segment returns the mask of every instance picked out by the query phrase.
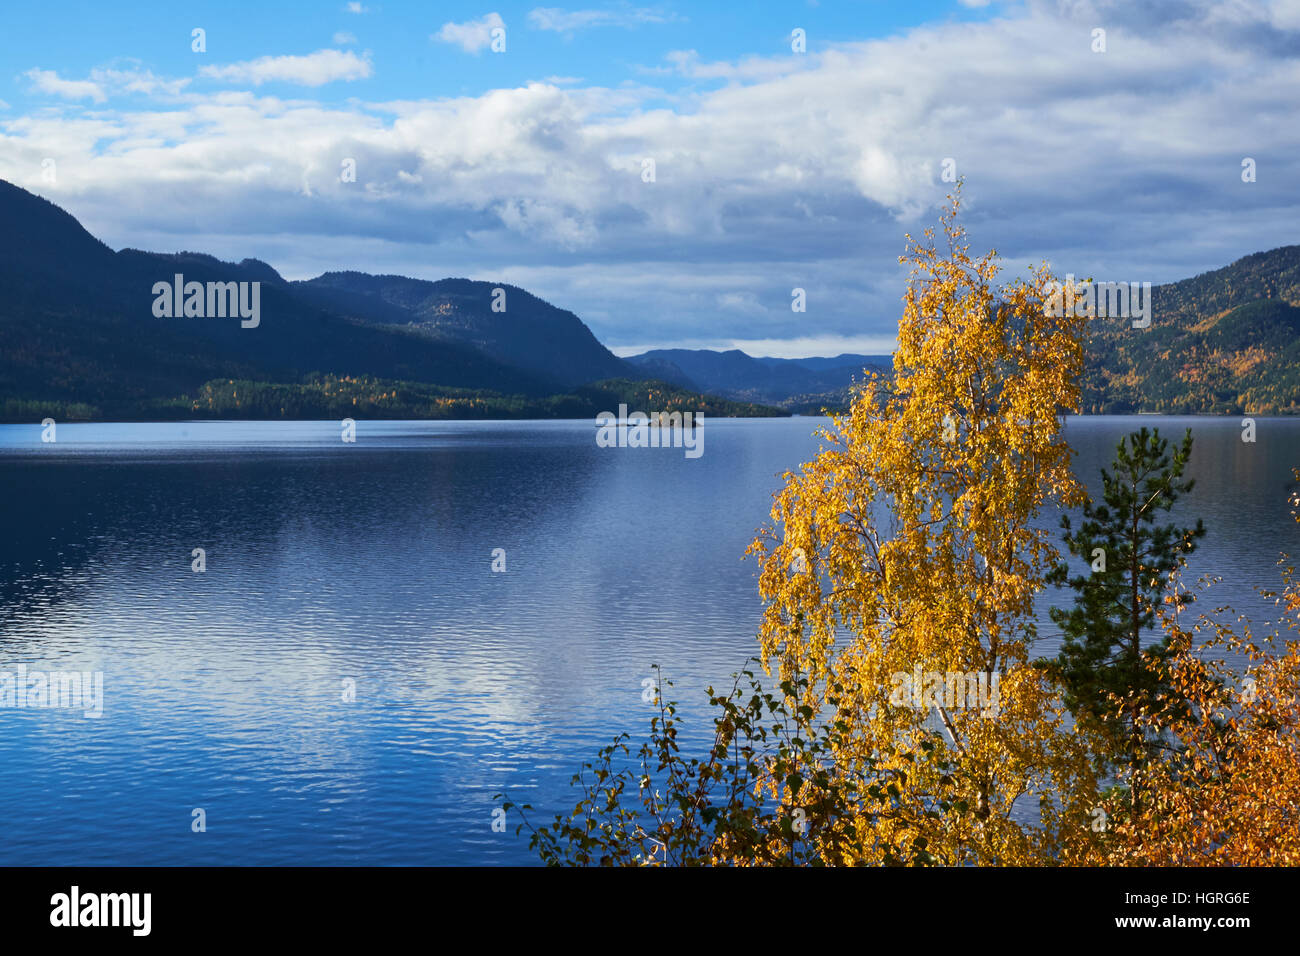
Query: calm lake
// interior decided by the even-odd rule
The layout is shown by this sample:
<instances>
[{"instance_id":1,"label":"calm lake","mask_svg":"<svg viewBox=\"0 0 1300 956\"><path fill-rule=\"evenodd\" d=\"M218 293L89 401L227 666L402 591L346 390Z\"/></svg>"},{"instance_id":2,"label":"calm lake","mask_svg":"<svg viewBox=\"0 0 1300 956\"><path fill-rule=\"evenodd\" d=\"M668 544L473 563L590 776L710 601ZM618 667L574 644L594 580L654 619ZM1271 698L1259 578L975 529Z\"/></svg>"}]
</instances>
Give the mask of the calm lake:
<instances>
[{"instance_id":1,"label":"calm lake","mask_svg":"<svg viewBox=\"0 0 1300 956\"><path fill-rule=\"evenodd\" d=\"M55 444L42 443L40 426L0 425L4 534L0 541L0 671L102 671L102 717L71 710L0 707L0 864L464 864L532 862L523 837L492 831L492 796L503 789L547 819L576 800L567 783L581 761L621 730L643 735L651 713L640 694L655 662L674 680L682 716L699 731L708 711L702 688L724 684L754 651L759 614L754 561L741 559L785 471L816 455L818 419L708 420L703 457L688 460L681 449L597 448L592 422L360 422L355 445L341 442L339 423L59 424ZM1240 419L1142 417L1069 419L1077 471L1094 490L1120 436L1144 423L1172 438L1193 427L1196 489L1181 507L1183 518L1202 517L1209 529L1191 569L1225 578L1214 597L1263 622L1274 609L1251 589L1276 586L1278 552L1300 552L1300 528L1289 517L1290 468L1300 465L1300 419L1257 419L1256 442L1244 444ZM1044 612L1039 648L1054 653L1057 637ZM493 572L494 549L504 549L505 573ZM205 572L191 570L196 548L204 549ZM191 830L201 808L207 832ZM1069 599L1048 592L1041 606Z\"/></svg>"}]
</instances>

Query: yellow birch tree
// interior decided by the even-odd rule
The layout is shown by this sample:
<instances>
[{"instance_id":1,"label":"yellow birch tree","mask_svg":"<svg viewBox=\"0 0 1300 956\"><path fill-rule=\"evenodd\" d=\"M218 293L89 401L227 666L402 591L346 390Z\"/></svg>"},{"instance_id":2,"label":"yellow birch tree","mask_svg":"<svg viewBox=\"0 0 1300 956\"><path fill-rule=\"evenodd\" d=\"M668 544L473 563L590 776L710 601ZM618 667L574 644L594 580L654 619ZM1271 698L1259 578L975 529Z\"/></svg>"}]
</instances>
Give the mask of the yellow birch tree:
<instances>
[{"instance_id":1,"label":"yellow birch tree","mask_svg":"<svg viewBox=\"0 0 1300 956\"><path fill-rule=\"evenodd\" d=\"M1063 861L1098 798L1085 752L1052 688L1029 662L1034 629L1033 598L1058 555L1049 533L1034 520L1049 502L1071 507L1082 500L1057 412L1079 409L1084 313L1062 298L1046 264L999 288L996 252L974 259L958 219L960 185L940 218L947 249L936 248L933 228L909 243L900 261L912 265L891 377L867 379L846 416L837 416L816 459L785 475L767 526L749 548L761 562L760 591L766 605L759 635L764 667L809 678L800 704L820 713L828 686L839 685L851 705L851 732L835 756L839 771L851 775L876 760L905 773L899 798L910 822L929 819L928 848L941 862L1023 864ZM876 831L862 846L891 845L888 821L864 812L859 823ZM941 760L916 760L917 747L938 727L943 731ZM957 809L929 817L939 793L951 796ZM881 862L868 858L827 862ZM916 836L912 825L898 839Z\"/></svg>"}]
</instances>

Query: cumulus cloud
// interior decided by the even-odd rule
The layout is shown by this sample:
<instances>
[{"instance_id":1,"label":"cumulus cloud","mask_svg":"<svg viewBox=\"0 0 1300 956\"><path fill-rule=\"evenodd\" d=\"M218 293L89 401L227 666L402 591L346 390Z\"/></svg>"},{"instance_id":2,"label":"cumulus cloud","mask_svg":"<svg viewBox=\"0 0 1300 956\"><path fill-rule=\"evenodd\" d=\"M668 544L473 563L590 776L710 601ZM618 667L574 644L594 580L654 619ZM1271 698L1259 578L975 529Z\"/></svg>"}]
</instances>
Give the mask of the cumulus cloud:
<instances>
[{"instance_id":1,"label":"cumulus cloud","mask_svg":"<svg viewBox=\"0 0 1300 956\"><path fill-rule=\"evenodd\" d=\"M89 99L98 104L115 95L135 93L153 97L176 97L190 82L189 78L170 79L159 77L134 61L122 60L111 66L92 68L86 80L71 80L60 78L56 72L33 68L24 74L32 83L32 90L71 100Z\"/></svg>"},{"instance_id":2,"label":"cumulus cloud","mask_svg":"<svg viewBox=\"0 0 1300 956\"><path fill-rule=\"evenodd\" d=\"M809 54L710 63L696 54L679 59L692 81L688 88L564 86L555 81L443 99L333 103L267 97L250 90L185 91L176 103L86 110L70 104L0 118L0 177L52 196L113 246L203 250L233 258L259 256L294 278L343 267L424 276L462 275L517 283L581 315L603 341L616 347L750 343L755 350L882 351L895 330L905 275L897 263L904 232L918 233L950 186L944 169L966 178L968 219L977 248L996 247L1013 274L1045 257L1060 271L1119 281L1169 281L1222 265L1244 254L1298 241L1300 51L1282 5L1222 7L1188 1L1161 12L1131 4L1029 2L1013 14L978 23L944 22L883 39L827 46ZM44 156L60 157L58 193L38 177ZM1091 53L1091 28L1107 23L1108 53ZM1258 181L1242 183L1240 162L1247 155L1258 163ZM806 289L807 313L791 314L791 289ZM356 182L340 182L342 160L355 161ZM656 161L653 183L641 177L647 158Z\"/></svg>"},{"instance_id":3,"label":"cumulus cloud","mask_svg":"<svg viewBox=\"0 0 1300 956\"><path fill-rule=\"evenodd\" d=\"M336 81L350 81L367 78L372 75L372 66L368 56L359 56L353 52L325 49L306 55L265 56L254 60L216 66L203 66L199 72L203 77L226 81L251 84L255 86L268 82L283 82L312 87Z\"/></svg>"},{"instance_id":4,"label":"cumulus cloud","mask_svg":"<svg viewBox=\"0 0 1300 956\"><path fill-rule=\"evenodd\" d=\"M56 71L34 68L23 73L31 82L34 91L73 100L89 99L96 103L103 102L108 98L99 83L89 80L67 80L60 77Z\"/></svg>"},{"instance_id":5,"label":"cumulus cloud","mask_svg":"<svg viewBox=\"0 0 1300 956\"><path fill-rule=\"evenodd\" d=\"M505 23L498 13L492 12L479 19L460 23L446 22L437 33L432 35L430 39L459 46L467 53L477 54L491 43L493 30L499 28L504 29Z\"/></svg>"}]
</instances>

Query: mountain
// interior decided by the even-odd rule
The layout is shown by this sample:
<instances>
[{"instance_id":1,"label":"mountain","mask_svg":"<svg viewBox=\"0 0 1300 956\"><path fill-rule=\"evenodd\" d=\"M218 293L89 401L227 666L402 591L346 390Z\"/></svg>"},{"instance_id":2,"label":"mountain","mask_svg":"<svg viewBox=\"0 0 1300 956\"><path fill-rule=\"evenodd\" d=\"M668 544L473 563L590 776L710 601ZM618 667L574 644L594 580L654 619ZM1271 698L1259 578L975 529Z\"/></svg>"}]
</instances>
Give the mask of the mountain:
<instances>
[{"instance_id":1,"label":"mountain","mask_svg":"<svg viewBox=\"0 0 1300 956\"><path fill-rule=\"evenodd\" d=\"M1300 414L1300 244L1248 255L1225 267L1151 289L1150 327L1135 330L1130 319L1100 317L1090 320L1086 328L1082 408L1085 413L1246 414ZM849 397L848 382L867 368L889 374L893 362L886 356L848 355L830 358L794 359L750 358L743 351L653 350L627 359L648 375L733 398L764 402L805 413L822 408L843 409Z\"/></svg>"},{"instance_id":2,"label":"mountain","mask_svg":"<svg viewBox=\"0 0 1300 956\"><path fill-rule=\"evenodd\" d=\"M758 361L773 367L795 365L818 371L848 368L862 369L867 367L884 368L892 368L892 355L870 355L850 353L843 353L833 357L810 357L789 359L770 357L757 357Z\"/></svg>"},{"instance_id":3,"label":"mountain","mask_svg":"<svg viewBox=\"0 0 1300 956\"><path fill-rule=\"evenodd\" d=\"M207 381L218 378L294 382L313 372L331 372L536 394L548 391L547 385L523 370L506 365L468 347L436 341L403 328L363 326L301 297L269 266L251 259L233 265L199 253L157 254L128 249L115 252L89 234L73 217L47 201L0 180L0 392L6 419L29 417L23 402L86 405L105 417L130 415L150 403L192 392ZM179 273L189 282L260 282L261 324L255 329L243 329L238 318L155 318L153 286Z\"/></svg>"},{"instance_id":4,"label":"mountain","mask_svg":"<svg viewBox=\"0 0 1300 956\"><path fill-rule=\"evenodd\" d=\"M307 299L359 321L409 329L435 340L473 348L495 360L566 387L597 380L636 376L636 371L604 347L574 313L559 309L517 286L455 278L431 281L389 275L377 276L354 272L331 272L292 286ZM493 301L501 303L494 312Z\"/></svg>"},{"instance_id":5,"label":"mountain","mask_svg":"<svg viewBox=\"0 0 1300 956\"><path fill-rule=\"evenodd\" d=\"M864 378L864 370L885 371L893 367L891 357L847 354L832 358L785 359L752 357L740 350L719 351L676 349L659 349L628 357L627 361L655 378L738 400L761 402L804 412L817 412L822 406L841 407L847 403L850 385Z\"/></svg>"},{"instance_id":6,"label":"mountain","mask_svg":"<svg viewBox=\"0 0 1300 956\"><path fill-rule=\"evenodd\" d=\"M889 357L851 354L803 359L754 358L739 351L659 349L621 360L608 351L577 317L517 287L459 279L432 281L340 271L291 283L262 261L225 262L195 251L167 254L111 249L49 201L0 180L0 421L247 415L254 408L283 417L335 414L341 394L356 408L391 415L561 415L583 410L614 395L672 395L722 414L770 414L770 406L806 413L845 406L864 369L889 373ZM1223 268L1151 289L1151 326L1135 330L1128 320L1096 318L1088 324L1083 387L1085 413L1143 412L1245 414L1300 413L1300 245L1249 255ZM260 323L243 329L240 318L157 317L154 285L179 275L198 283L260 283Z\"/></svg>"},{"instance_id":7,"label":"mountain","mask_svg":"<svg viewBox=\"0 0 1300 956\"><path fill-rule=\"evenodd\" d=\"M1158 412L1163 413L1270 414L1300 412L1300 244L1246 256L1225 267L1191 278L1152 288L1150 328L1134 330L1128 320L1098 318L1089 323L1084 384L1084 411L1100 413Z\"/></svg>"},{"instance_id":8,"label":"mountain","mask_svg":"<svg viewBox=\"0 0 1300 956\"><path fill-rule=\"evenodd\" d=\"M286 282L270 265L250 258L234 264L197 252L163 254L107 247L55 204L0 180L0 420L173 418L195 416L246 417L252 408L272 417L334 415L344 394L352 407L378 414L415 409L431 417L595 414L617 395L657 394L714 414L772 414L773 409L709 398L649 381L603 348L578 318L512 286L505 286L507 311L491 311L492 284L456 279L435 282L337 272L306 282ZM259 317L254 327L242 327L241 318L160 317L155 283L172 283L177 273L212 293L209 283L250 283L259 282Z\"/></svg>"}]
</instances>

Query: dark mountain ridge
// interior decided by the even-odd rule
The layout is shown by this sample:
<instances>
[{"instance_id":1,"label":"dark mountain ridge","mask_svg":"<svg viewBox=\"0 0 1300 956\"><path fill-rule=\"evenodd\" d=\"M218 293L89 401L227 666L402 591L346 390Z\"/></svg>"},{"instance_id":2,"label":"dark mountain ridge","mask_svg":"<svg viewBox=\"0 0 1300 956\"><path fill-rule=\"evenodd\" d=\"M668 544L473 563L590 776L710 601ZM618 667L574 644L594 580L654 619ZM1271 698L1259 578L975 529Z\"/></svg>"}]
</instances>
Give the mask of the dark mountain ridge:
<instances>
[{"instance_id":1,"label":"dark mountain ridge","mask_svg":"<svg viewBox=\"0 0 1300 956\"><path fill-rule=\"evenodd\" d=\"M502 362L567 387L613 377L636 377L635 370L604 347L575 313L557 308L518 286L456 278L433 281L390 275L373 275L357 272L330 272L311 280L293 283L294 289L313 301L328 305L359 321L404 327L434 339L473 347Z\"/></svg>"},{"instance_id":2,"label":"dark mountain ridge","mask_svg":"<svg viewBox=\"0 0 1300 956\"><path fill-rule=\"evenodd\" d=\"M755 401L803 411L817 411L823 405L839 408L847 403L852 383L863 380L866 369L884 373L893 367L891 357L846 354L833 358L816 357L804 359L755 358L740 350L716 351L712 350L656 349L626 359L644 372L662 380L738 400Z\"/></svg>"},{"instance_id":3,"label":"dark mountain ridge","mask_svg":"<svg viewBox=\"0 0 1300 956\"><path fill-rule=\"evenodd\" d=\"M8 404L7 418L26 419L30 403L94 408L101 417L132 417L152 403L195 392L204 382L219 379L296 383L320 372L536 396L557 392L558 380L503 361L453 336L432 337L406 323L358 320L335 302L300 294L301 284L286 282L270 265L252 258L233 264L200 252L154 253L128 248L116 252L86 231L74 217L45 199L0 180L0 401ZM260 282L261 323L254 329L242 329L238 319L155 317L153 284L172 281L179 272L186 282ZM615 359L618 372L628 368Z\"/></svg>"},{"instance_id":4,"label":"dark mountain ridge","mask_svg":"<svg viewBox=\"0 0 1300 956\"><path fill-rule=\"evenodd\" d=\"M307 413L336 399L336 382L367 383L353 398L383 410L400 390L413 396L401 406L440 415L447 409L551 410L586 407L569 400L585 385L618 380L599 395L654 379L684 393L709 393L731 401L732 412L759 403L805 412L844 407L865 369L889 373L890 357L851 354L803 359L754 358L738 350L656 349L623 361L607 350L576 315L513 285L454 278L435 281L336 271L305 281L286 281L270 264L251 258L233 264L199 252L153 253L129 248L115 252L54 203L0 180L0 416L24 421L57 411L65 417L125 418L241 407L233 383L260 383L305 391L280 407ZM1141 330L1122 320L1094 319L1088 327L1083 388L1085 412L1300 413L1300 245L1247 255L1227 266L1152 289L1152 325ZM155 317L153 286L179 275L198 283L260 282L261 321L255 329L242 328L238 318ZM504 312L492 307L504 295Z\"/></svg>"},{"instance_id":5,"label":"dark mountain ridge","mask_svg":"<svg viewBox=\"0 0 1300 956\"><path fill-rule=\"evenodd\" d=\"M700 395L648 380L599 344L580 319L516 287L456 279L439 282L335 272L308 282L288 282L269 264L252 258L233 263L199 252L155 253L128 248L116 252L86 231L74 217L47 200L0 180L0 420L135 419L202 417L321 417L349 410L377 417L494 417L594 415L614 398L653 398L726 415L782 414L777 410ZM190 283L200 283L198 312L205 316L229 283L244 283L250 308L256 283L260 315L246 329L231 309L223 317L155 314L189 296ZM505 289L507 311L494 313L490 303L497 288ZM160 296L155 286L173 287L182 275L182 292Z\"/></svg>"}]
</instances>

